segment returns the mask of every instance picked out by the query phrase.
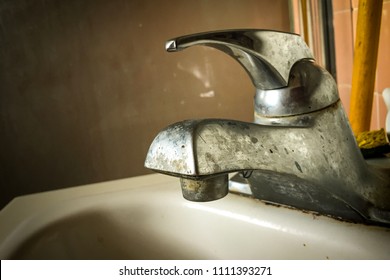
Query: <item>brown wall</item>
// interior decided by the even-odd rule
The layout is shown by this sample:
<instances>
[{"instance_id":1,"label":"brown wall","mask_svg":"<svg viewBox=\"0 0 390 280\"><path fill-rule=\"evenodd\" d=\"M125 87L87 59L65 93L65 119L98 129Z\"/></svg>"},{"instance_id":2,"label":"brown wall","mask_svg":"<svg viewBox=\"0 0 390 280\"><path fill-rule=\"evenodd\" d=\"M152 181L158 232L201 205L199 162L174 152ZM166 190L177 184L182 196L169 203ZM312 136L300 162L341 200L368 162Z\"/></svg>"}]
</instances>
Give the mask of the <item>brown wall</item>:
<instances>
[{"instance_id":1,"label":"brown wall","mask_svg":"<svg viewBox=\"0 0 390 280\"><path fill-rule=\"evenodd\" d=\"M164 50L165 40L175 36L210 30L237 28L259 28L289 31L288 0L282 0L208 0L89 0L0 0L0 182L1 186L0 207L17 195L138 175L149 173L142 165L150 143L159 130L171 123L184 119L214 117L229 118L251 121L253 116L252 100L254 91L249 79L239 65L226 55L214 50L200 47L187 50L181 53L168 54Z\"/></svg>"}]
</instances>

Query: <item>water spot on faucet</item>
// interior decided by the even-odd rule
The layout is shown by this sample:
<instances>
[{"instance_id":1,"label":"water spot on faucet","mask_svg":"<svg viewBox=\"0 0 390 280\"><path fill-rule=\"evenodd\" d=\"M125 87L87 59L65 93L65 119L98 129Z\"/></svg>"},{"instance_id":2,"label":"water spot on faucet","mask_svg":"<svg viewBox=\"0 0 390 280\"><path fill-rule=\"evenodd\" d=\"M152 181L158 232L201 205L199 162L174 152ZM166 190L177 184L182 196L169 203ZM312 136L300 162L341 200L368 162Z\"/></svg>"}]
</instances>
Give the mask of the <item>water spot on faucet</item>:
<instances>
[{"instance_id":1,"label":"water spot on faucet","mask_svg":"<svg viewBox=\"0 0 390 280\"><path fill-rule=\"evenodd\" d=\"M254 143L254 144L258 142L258 139L255 137L251 137L251 142Z\"/></svg>"},{"instance_id":2,"label":"water spot on faucet","mask_svg":"<svg viewBox=\"0 0 390 280\"><path fill-rule=\"evenodd\" d=\"M285 148L284 149L287 155L289 154L288 150Z\"/></svg>"},{"instance_id":3,"label":"water spot on faucet","mask_svg":"<svg viewBox=\"0 0 390 280\"><path fill-rule=\"evenodd\" d=\"M295 161L295 164L298 170L302 173L303 173L302 168L301 167L297 161Z\"/></svg>"},{"instance_id":4,"label":"water spot on faucet","mask_svg":"<svg viewBox=\"0 0 390 280\"><path fill-rule=\"evenodd\" d=\"M203 140L203 142L207 144L207 143L201 135L201 134L198 133L199 138L202 140Z\"/></svg>"}]
</instances>

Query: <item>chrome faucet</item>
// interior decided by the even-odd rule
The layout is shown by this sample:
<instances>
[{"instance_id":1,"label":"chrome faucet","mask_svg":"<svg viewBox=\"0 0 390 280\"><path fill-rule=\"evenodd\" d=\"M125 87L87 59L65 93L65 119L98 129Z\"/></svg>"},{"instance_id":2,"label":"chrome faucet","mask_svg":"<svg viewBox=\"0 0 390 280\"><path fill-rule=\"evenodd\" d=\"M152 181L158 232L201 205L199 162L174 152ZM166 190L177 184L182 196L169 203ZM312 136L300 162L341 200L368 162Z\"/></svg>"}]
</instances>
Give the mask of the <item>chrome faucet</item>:
<instances>
[{"instance_id":1,"label":"chrome faucet","mask_svg":"<svg viewBox=\"0 0 390 280\"><path fill-rule=\"evenodd\" d=\"M327 71L316 64L308 48L299 35L266 30L229 30L197 34L175 38L166 42L166 50L170 52L178 51L191 46L202 45L218 49L231 56L241 64L249 75L256 89L254 101L254 123L220 119L186 120L169 126L157 135L150 147L145 162L145 166L157 172L179 177L184 198L193 201L209 201L222 198L228 193L228 174L232 172L240 172L248 183L254 197L269 202L293 207L297 209L312 211L354 222L381 224L390 225L390 172L373 168L366 163L358 147L340 101L335 81Z\"/></svg>"}]
</instances>

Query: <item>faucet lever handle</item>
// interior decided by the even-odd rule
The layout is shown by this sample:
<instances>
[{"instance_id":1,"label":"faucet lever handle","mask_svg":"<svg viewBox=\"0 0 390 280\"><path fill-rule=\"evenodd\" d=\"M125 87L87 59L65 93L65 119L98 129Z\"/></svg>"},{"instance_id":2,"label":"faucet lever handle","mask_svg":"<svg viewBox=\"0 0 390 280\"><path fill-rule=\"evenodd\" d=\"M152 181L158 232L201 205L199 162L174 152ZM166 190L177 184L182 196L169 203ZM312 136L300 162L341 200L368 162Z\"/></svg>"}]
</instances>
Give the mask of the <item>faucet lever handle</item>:
<instances>
[{"instance_id":1,"label":"faucet lever handle","mask_svg":"<svg viewBox=\"0 0 390 280\"><path fill-rule=\"evenodd\" d=\"M242 29L243 30L231 30L208 32L178 37L167 41L165 49L169 52L175 52L196 45L202 45L212 47L224 52L233 58L241 64L249 75L255 87L262 90L282 88L288 85L289 75L291 69L295 62L306 58L313 59L311 51L301 37L297 34L266 30L262 30Z\"/></svg>"}]
</instances>

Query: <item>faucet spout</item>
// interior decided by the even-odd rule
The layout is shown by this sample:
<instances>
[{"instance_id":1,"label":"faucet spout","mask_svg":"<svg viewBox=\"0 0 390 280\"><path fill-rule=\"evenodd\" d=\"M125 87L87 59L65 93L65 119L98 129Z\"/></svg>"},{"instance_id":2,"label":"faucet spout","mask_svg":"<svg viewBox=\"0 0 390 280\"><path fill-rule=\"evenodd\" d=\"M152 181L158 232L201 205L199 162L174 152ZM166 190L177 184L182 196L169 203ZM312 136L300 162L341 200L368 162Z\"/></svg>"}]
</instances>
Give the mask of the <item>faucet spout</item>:
<instances>
[{"instance_id":1,"label":"faucet spout","mask_svg":"<svg viewBox=\"0 0 390 280\"><path fill-rule=\"evenodd\" d=\"M283 204L357 221L372 220L383 221L389 217L384 217L390 208L390 194L389 177L382 174L378 174L367 166L359 150L339 100L328 108L300 116L288 116L290 123L294 123L294 119L301 118L305 120L302 126L270 126L233 120L217 119L189 120L175 123L159 133L151 145L145 161L145 166L157 172L180 177L183 196L191 201L209 201L224 197L228 191L228 174L232 172L253 171L248 181L255 197L265 200L278 202Z\"/></svg>"}]
</instances>

